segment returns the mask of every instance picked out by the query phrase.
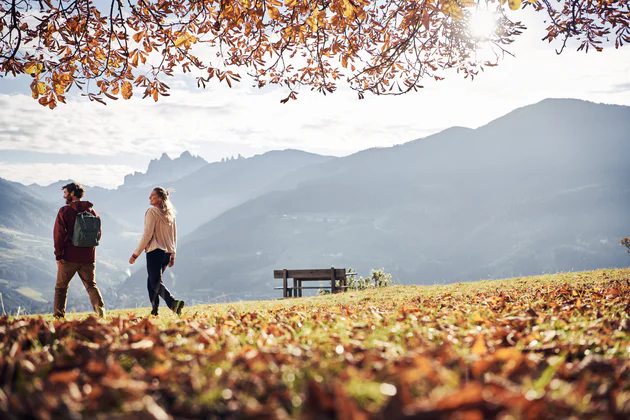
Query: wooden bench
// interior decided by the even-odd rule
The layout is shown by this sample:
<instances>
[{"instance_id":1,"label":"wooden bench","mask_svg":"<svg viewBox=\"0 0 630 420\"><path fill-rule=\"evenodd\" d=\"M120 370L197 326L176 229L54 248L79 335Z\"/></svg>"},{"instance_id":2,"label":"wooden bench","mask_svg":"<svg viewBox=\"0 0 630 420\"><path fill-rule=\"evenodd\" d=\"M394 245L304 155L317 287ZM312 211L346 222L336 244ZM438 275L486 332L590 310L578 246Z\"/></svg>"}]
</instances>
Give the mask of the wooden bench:
<instances>
[{"instance_id":1,"label":"wooden bench","mask_svg":"<svg viewBox=\"0 0 630 420\"><path fill-rule=\"evenodd\" d=\"M348 287L347 285L346 268L336 268L332 267L329 269L309 269L289 270L285 269L279 270L274 270L274 279L283 278L283 285L278 287L274 287L274 289L283 289L283 298L290 297L302 297L302 289L330 289L332 293L337 293L341 291L346 291ZM316 286L303 286L302 283L306 281L330 281L330 285ZM293 279L293 287L289 286L289 279ZM339 280L340 286L336 285Z\"/></svg>"}]
</instances>

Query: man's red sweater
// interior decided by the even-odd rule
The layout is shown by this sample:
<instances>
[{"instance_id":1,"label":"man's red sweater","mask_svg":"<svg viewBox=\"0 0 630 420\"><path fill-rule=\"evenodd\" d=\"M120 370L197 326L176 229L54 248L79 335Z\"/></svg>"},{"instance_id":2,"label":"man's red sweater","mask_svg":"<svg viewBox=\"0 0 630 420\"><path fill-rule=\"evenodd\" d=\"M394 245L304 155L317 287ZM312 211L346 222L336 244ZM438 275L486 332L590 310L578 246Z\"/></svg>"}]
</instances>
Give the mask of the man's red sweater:
<instances>
[{"instance_id":1,"label":"man's red sweater","mask_svg":"<svg viewBox=\"0 0 630 420\"><path fill-rule=\"evenodd\" d=\"M79 212L87 211L97 216L96 211L92 208L93 204L88 201L74 201L59 210L54 227L54 251L56 259L71 262L87 264L95 262L95 247L76 247L70 242L73 235L76 217Z\"/></svg>"}]
</instances>

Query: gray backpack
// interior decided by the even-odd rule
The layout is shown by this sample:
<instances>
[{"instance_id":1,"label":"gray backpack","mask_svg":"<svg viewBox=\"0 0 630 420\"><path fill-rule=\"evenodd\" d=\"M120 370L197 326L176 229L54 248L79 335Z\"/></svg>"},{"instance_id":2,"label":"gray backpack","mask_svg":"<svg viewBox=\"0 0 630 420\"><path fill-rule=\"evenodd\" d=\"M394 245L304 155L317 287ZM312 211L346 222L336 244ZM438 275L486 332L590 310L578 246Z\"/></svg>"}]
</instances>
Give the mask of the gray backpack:
<instances>
[{"instance_id":1,"label":"gray backpack","mask_svg":"<svg viewBox=\"0 0 630 420\"><path fill-rule=\"evenodd\" d=\"M87 211L78 213L75 221L74 230L72 238L72 244L76 247L91 247L98 246L101 236L101 221L99 217Z\"/></svg>"}]
</instances>

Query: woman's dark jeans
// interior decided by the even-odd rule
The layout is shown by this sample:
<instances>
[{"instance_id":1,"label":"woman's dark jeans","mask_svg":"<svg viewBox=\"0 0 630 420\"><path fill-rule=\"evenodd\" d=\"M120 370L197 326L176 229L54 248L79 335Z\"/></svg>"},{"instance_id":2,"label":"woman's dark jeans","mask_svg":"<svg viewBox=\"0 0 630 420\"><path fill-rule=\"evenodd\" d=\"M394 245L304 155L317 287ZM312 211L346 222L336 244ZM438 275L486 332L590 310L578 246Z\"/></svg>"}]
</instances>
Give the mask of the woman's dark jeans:
<instances>
[{"instance_id":1,"label":"woman's dark jeans","mask_svg":"<svg viewBox=\"0 0 630 420\"><path fill-rule=\"evenodd\" d=\"M150 302L152 306L152 310L151 314L156 315L158 314L159 302L159 297L161 296L169 308L173 309L176 301L172 294L166 287L163 282L162 275L167 267L170 260L171 254L159 249L146 253L148 277L148 283L147 283Z\"/></svg>"}]
</instances>

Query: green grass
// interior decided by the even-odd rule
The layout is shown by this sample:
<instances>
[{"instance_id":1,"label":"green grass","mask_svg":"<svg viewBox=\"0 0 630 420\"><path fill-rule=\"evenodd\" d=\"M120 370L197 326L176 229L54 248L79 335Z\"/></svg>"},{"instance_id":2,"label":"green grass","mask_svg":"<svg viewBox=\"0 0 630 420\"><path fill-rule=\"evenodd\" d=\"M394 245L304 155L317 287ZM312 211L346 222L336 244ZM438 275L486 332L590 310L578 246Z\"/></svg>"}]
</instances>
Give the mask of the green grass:
<instances>
[{"instance_id":1,"label":"green grass","mask_svg":"<svg viewBox=\"0 0 630 420\"><path fill-rule=\"evenodd\" d=\"M109 311L106 320L97 320L88 314L70 314L65 322L53 321L52 316L5 318L0 323L1 389L19 386L20 417L42 409L59 417L69 403L59 404L61 396L72 402L69 409L87 417L104 412L129 413L162 410L175 417L235 416L372 418L418 416L445 418L456 414L476 418L531 418L545 413L553 418L608 418L630 414L630 268L435 286L398 286L324 296L186 307L179 318L163 307L160 318L148 317L149 309ZM0 414L9 407L0 394ZM2 371L19 372L11 378Z\"/></svg>"},{"instance_id":2,"label":"green grass","mask_svg":"<svg viewBox=\"0 0 630 420\"><path fill-rule=\"evenodd\" d=\"M36 301L46 303L47 301L43 298L41 293L36 290L29 287L23 287L16 289L17 292Z\"/></svg>"}]
</instances>

